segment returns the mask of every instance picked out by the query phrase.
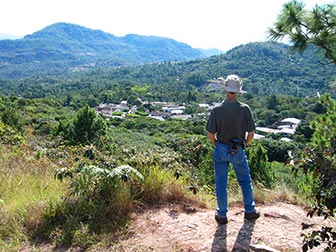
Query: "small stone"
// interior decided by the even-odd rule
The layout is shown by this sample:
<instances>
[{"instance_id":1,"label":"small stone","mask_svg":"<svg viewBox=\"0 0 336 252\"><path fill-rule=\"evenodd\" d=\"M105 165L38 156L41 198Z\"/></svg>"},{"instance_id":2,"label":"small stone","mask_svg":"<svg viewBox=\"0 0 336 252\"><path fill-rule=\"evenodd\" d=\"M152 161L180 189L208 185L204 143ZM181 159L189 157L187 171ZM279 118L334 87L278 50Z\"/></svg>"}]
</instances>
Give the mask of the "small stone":
<instances>
[{"instance_id":1,"label":"small stone","mask_svg":"<svg viewBox=\"0 0 336 252\"><path fill-rule=\"evenodd\" d=\"M255 252L280 252L280 251L273 248L269 247L265 245L257 244L253 245L250 245L250 249Z\"/></svg>"}]
</instances>

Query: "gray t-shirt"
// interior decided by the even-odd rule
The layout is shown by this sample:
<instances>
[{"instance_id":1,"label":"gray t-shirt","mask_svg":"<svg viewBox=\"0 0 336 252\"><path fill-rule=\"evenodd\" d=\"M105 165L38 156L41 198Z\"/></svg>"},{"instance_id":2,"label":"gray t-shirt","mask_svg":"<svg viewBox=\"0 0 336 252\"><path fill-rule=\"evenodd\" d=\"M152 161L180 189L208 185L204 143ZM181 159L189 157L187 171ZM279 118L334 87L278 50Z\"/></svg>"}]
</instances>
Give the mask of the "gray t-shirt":
<instances>
[{"instance_id":1,"label":"gray t-shirt","mask_svg":"<svg viewBox=\"0 0 336 252\"><path fill-rule=\"evenodd\" d=\"M244 141L245 139L246 132L251 132L255 130L255 124L250 108L247 104L242 103L237 100L232 101L224 100L224 102L219 105L214 107L207 122L206 129L209 132L213 134L217 134L217 140L224 143L228 144L233 137L237 137Z\"/></svg>"}]
</instances>

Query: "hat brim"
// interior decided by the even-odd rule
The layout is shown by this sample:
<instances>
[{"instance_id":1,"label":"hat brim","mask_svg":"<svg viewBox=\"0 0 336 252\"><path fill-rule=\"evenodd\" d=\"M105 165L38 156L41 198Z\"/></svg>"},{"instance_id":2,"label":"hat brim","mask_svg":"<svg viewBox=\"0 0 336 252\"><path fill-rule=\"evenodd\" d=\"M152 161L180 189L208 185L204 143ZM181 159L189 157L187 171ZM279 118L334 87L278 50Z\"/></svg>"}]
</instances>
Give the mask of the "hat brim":
<instances>
[{"instance_id":1,"label":"hat brim","mask_svg":"<svg viewBox=\"0 0 336 252\"><path fill-rule=\"evenodd\" d=\"M240 93L245 93L247 92L239 88L229 87L224 87L225 91L229 92Z\"/></svg>"}]
</instances>

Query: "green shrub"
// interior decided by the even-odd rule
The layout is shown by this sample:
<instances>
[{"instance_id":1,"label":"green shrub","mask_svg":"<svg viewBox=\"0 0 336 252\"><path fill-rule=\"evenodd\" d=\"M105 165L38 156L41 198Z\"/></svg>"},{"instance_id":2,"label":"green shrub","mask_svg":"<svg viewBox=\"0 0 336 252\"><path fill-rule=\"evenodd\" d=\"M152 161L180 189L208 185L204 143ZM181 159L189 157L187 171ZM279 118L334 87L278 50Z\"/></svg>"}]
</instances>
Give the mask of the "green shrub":
<instances>
[{"instance_id":1,"label":"green shrub","mask_svg":"<svg viewBox=\"0 0 336 252\"><path fill-rule=\"evenodd\" d=\"M291 142L286 142L278 139L278 140L270 138L265 138L257 141L259 141L262 143L263 147L264 148L268 151L267 152L268 161L273 162L271 161L285 162L289 159L288 152L289 151L293 151L291 152L296 153L298 152L298 148L296 144Z\"/></svg>"},{"instance_id":2,"label":"green shrub","mask_svg":"<svg viewBox=\"0 0 336 252\"><path fill-rule=\"evenodd\" d=\"M10 144L14 145L22 143L26 142L25 141L24 137L19 133L11 128L10 126L3 124L0 120L0 143L5 144Z\"/></svg>"},{"instance_id":3,"label":"green shrub","mask_svg":"<svg viewBox=\"0 0 336 252\"><path fill-rule=\"evenodd\" d=\"M247 148L247 155L249 160L249 164L251 172L252 179L256 182L261 184L267 188L273 188L275 185L276 180L275 179L275 171L270 162L268 162L267 152L266 150L261 143L257 143L257 145L251 148Z\"/></svg>"}]
</instances>

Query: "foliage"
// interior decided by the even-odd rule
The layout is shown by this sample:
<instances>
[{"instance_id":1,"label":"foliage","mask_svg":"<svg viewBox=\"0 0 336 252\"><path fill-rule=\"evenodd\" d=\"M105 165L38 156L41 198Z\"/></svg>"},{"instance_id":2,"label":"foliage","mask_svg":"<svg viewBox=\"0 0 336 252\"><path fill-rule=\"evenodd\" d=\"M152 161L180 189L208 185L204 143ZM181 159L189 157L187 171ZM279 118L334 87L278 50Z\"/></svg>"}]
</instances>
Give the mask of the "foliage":
<instances>
[{"instance_id":1,"label":"foliage","mask_svg":"<svg viewBox=\"0 0 336 252\"><path fill-rule=\"evenodd\" d=\"M336 169L335 171L336 163L336 144L335 146L336 138L336 103L328 96L321 98L321 101L328 109L326 113L318 116L312 123L312 126L315 130L311 141L305 149L302 159L299 164L299 167L302 168L305 173L313 173L315 177L319 177L319 183L317 191L315 193L317 203L314 208L313 212L316 212L320 215L324 215L325 217L332 216L336 208Z\"/></svg>"},{"instance_id":2,"label":"foliage","mask_svg":"<svg viewBox=\"0 0 336 252\"><path fill-rule=\"evenodd\" d=\"M68 184L66 183L58 183L51 177L54 170L54 164L45 158L37 159L30 153L29 146L25 144L5 145L0 143L0 165L1 169L0 178L0 237L0 251L17 251L20 246L28 239L28 234L34 232L43 219L46 209L47 204L57 201L64 193Z\"/></svg>"},{"instance_id":3,"label":"foliage","mask_svg":"<svg viewBox=\"0 0 336 252\"><path fill-rule=\"evenodd\" d=\"M100 30L92 30L78 25L63 23L56 23L21 39L15 40L0 40L1 62L7 62L3 66L0 71L2 75L8 78L27 76L39 72L47 73L54 72L59 73L70 68L78 70L87 68L91 68L98 65L103 66L121 66L164 61L180 61L203 57L202 52L187 45L168 38L149 36L142 36L134 34L123 37L118 37L104 32ZM20 57L12 56L20 53ZM7 63L11 67L6 67ZM23 71L16 71L20 69Z\"/></svg>"},{"instance_id":4,"label":"foliage","mask_svg":"<svg viewBox=\"0 0 336 252\"><path fill-rule=\"evenodd\" d=\"M313 192L315 199L315 203L308 215L312 217L315 213L326 218L333 216L336 208L336 155L336 130L336 107L335 103L329 95L321 99L321 104L327 105L327 112L318 116L312 121L312 126L315 130L313 134L310 142L304 150L302 158L299 163L298 167L302 169L305 174L311 174L317 179L318 183L317 187ZM317 6L310 12L304 10L304 4L294 0L285 5L273 29L270 29L270 36L275 40L285 37L289 37L294 50L305 51L311 43L324 52L324 57L331 63L336 63L336 38L335 34L336 22L336 8L335 4L330 4L322 6ZM322 242L328 242L324 251L334 251L336 236L331 228L322 228L321 231L315 231L311 234L304 237L303 252L316 246L320 246Z\"/></svg>"},{"instance_id":5,"label":"foliage","mask_svg":"<svg viewBox=\"0 0 336 252\"><path fill-rule=\"evenodd\" d=\"M309 250L322 245L322 244L326 244L326 248L323 250L326 252L330 252L335 251L336 247L335 241L336 239L336 232L332 231L332 227L322 227L320 231L314 231L309 235L303 235L304 239L304 244L301 251L305 252Z\"/></svg>"},{"instance_id":6,"label":"foliage","mask_svg":"<svg viewBox=\"0 0 336 252\"><path fill-rule=\"evenodd\" d=\"M291 53L288 45L263 42L261 43L251 43L234 48L224 54L197 60L182 62L170 62L146 64L129 67L110 68L106 67L97 67L91 70L70 72L54 73L50 71L46 74L40 74L22 79L0 80L0 93L7 95L13 95L28 98L36 98L55 97L68 106L77 109L82 107L89 102L93 105L101 102L108 103L118 103L123 100L127 100L130 104L134 105L140 101L166 101L180 103L210 103L222 101L224 95L220 86L213 85L211 80L233 72L239 74L244 80L244 89L249 92L241 97L276 95L288 95L300 97L315 96L316 92L324 93L330 91L330 84L336 73L335 69L330 66L323 66L317 62L317 56L310 47L303 55Z\"/></svg>"},{"instance_id":7,"label":"foliage","mask_svg":"<svg viewBox=\"0 0 336 252\"><path fill-rule=\"evenodd\" d=\"M12 108L8 107L10 108L6 108L2 113L1 117L3 122L7 125L11 127L19 132L22 132L23 128L23 122L21 117L17 111L16 109Z\"/></svg>"},{"instance_id":8,"label":"foliage","mask_svg":"<svg viewBox=\"0 0 336 252\"><path fill-rule=\"evenodd\" d=\"M322 227L321 230L317 230L313 231L310 235L302 235L304 238L304 244L302 247L302 251L305 252L309 250L310 249L314 249L314 247L317 247L323 245L321 244L326 244L326 248L323 250L326 252L330 252L335 251L336 247L335 241L336 239L336 232L332 231L332 227Z\"/></svg>"},{"instance_id":9,"label":"foliage","mask_svg":"<svg viewBox=\"0 0 336 252\"><path fill-rule=\"evenodd\" d=\"M275 171L270 162L268 162L267 152L266 150L261 143L257 143L253 148L249 148L246 150L249 161L249 164L253 181L262 185L267 188L273 188L275 185Z\"/></svg>"},{"instance_id":10,"label":"foliage","mask_svg":"<svg viewBox=\"0 0 336 252\"><path fill-rule=\"evenodd\" d=\"M66 244L85 248L97 242L99 234L107 228L116 228L125 224L137 194L137 186L132 189L133 185L142 184L137 181L143 180L143 176L136 170L129 166L122 166L111 169L102 168L92 165L85 165L74 171L67 169L57 170L55 178L64 182L66 178L71 181L71 187L65 198L55 204L49 204L43 221L32 235L38 239L50 239L57 244ZM109 222L101 221L109 218ZM90 238L86 241L85 237Z\"/></svg>"},{"instance_id":11,"label":"foliage","mask_svg":"<svg viewBox=\"0 0 336 252\"><path fill-rule=\"evenodd\" d=\"M272 29L269 30L270 37L275 40L280 39L284 37L288 37L293 46L293 49L303 52L310 45L314 45L324 52L324 57L332 63L336 63L336 4L327 4L323 6L317 6L317 4L311 12L304 9L304 3L296 0L292 0L284 5L283 9L279 16L277 21Z\"/></svg>"},{"instance_id":12,"label":"foliage","mask_svg":"<svg viewBox=\"0 0 336 252\"><path fill-rule=\"evenodd\" d=\"M107 197L111 197L111 190L113 193L113 189L119 186L118 181L122 181L126 182L130 180L133 173L134 177L140 180L143 180L143 176L135 169L131 167L126 165L127 166L120 166L111 170L106 169L93 166L85 166L79 169L79 172L74 180L72 193L81 197L86 200L91 201L106 199Z\"/></svg>"},{"instance_id":13,"label":"foliage","mask_svg":"<svg viewBox=\"0 0 336 252\"><path fill-rule=\"evenodd\" d=\"M267 152L268 161L270 162L274 161L283 162L287 162L289 158L288 152L290 151L294 153L298 152L299 150L296 144L291 142L286 142L278 139L273 139L272 137L268 137L268 138L261 139L260 142L266 150Z\"/></svg>"},{"instance_id":14,"label":"foliage","mask_svg":"<svg viewBox=\"0 0 336 252\"><path fill-rule=\"evenodd\" d=\"M5 125L4 123L0 121L0 143L7 144L11 144L15 145L16 144L23 143L25 140L25 138L20 134L9 126Z\"/></svg>"},{"instance_id":15,"label":"foliage","mask_svg":"<svg viewBox=\"0 0 336 252\"><path fill-rule=\"evenodd\" d=\"M63 136L73 144L80 144L84 145L94 143L99 145L103 141L103 137L105 136L107 127L105 119L102 117L98 116L96 112L87 105L86 105L78 111L73 121L65 125L61 121L58 131L59 134L63 134Z\"/></svg>"},{"instance_id":16,"label":"foliage","mask_svg":"<svg viewBox=\"0 0 336 252\"><path fill-rule=\"evenodd\" d=\"M312 217L315 213L319 216L323 216L326 218L334 216L336 209L336 147L336 103L329 96L321 97L321 103L327 107L327 112L316 117L312 123L312 126L315 130L311 139L304 151L301 160L299 161L298 168L303 170L304 173L311 174L319 181L317 187L313 192L315 199L315 203L308 215ZM315 233L305 240L310 243L308 244L320 245L319 243L309 242L309 239L315 240L317 234ZM326 229L321 231L321 235L326 235Z\"/></svg>"}]
</instances>

